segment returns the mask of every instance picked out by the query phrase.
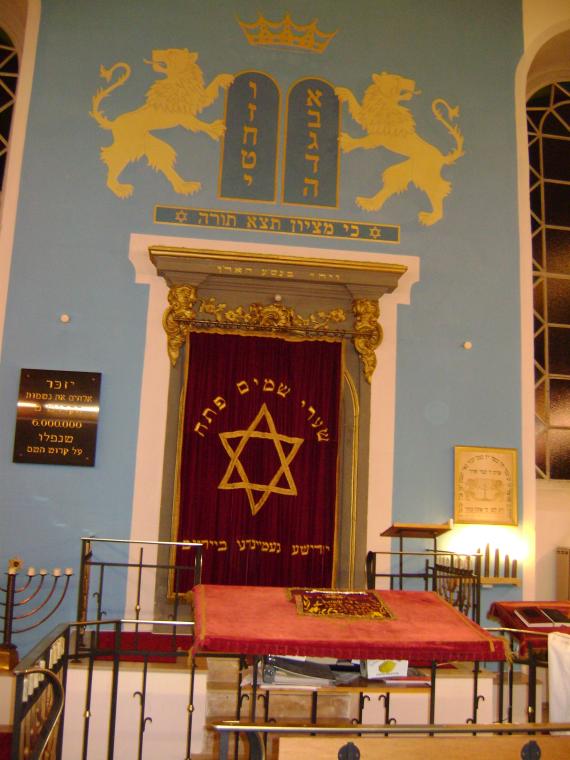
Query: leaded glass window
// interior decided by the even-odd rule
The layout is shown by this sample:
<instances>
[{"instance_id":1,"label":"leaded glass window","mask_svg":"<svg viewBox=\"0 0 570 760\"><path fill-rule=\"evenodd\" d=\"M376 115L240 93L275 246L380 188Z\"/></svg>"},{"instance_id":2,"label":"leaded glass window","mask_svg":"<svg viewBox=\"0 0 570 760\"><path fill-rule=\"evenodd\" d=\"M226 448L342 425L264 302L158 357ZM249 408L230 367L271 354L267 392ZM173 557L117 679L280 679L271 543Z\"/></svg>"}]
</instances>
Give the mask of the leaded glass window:
<instances>
[{"instance_id":1,"label":"leaded glass window","mask_svg":"<svg viewBox=\"0 0 570 760\"><path fill-rule=\"evenodd\" d=\"M15 103L17 81L18 77L18 59L16 50L7 34L0 27L0 190L3 183L13 111Z\"/></svg>"},{"instance_id":2,"label":"leaded glass window","mask_svg":"<svg viewBox=\"0 0 570 760\"><path fill-rule=\"evenodd\" d=\"M543 479L570 479L570 82L561 82L542 88L528 100L527 111L530 170L530 196L533 263L535 366L536 457L537 477Z\"/></svg>"}]
</instances>

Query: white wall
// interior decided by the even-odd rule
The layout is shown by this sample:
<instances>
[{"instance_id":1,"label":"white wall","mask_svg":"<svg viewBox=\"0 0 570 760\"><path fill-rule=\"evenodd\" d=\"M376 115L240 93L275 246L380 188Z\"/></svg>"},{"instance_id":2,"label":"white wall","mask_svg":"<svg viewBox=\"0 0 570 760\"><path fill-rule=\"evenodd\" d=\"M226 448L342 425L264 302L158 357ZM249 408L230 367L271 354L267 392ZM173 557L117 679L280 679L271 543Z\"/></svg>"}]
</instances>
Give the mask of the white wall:
<instances>
[{"instance_id":1,"label":"white wall","mask_svg":"<svg viewBox=\"0 0 570 760\"><path fill-rule=\"evenodd\" d=\"M525 50L529 50L538 38L554 25L568 21L570 14L570 8L568 0L523 0L523 18L524 40Z\"/></svg>"},{"instance_id":2,"label":"white wall","mask_svg":"<svg viewBox=\"0 0 570 760\"><path fill-rule=\"evenodd\" d=\"M536 599L547 600L555 598L556 576L556 548L560 546L570 546L570 481L545 481L537 483L536 562Z\"/></svg>"},{"instance_id":3,"label":"white wall","mask_svg":"<svg viewBox=\"0 0 570 760\"><path fill-rule=\"evenodd\" d=\"M570 78L570 5L567 0L523 0L525 52L517 73L517 96L519 155L519 192L521 223L521 281L531 265L528 194L526 144L526 124L524 120L524 102L527 96L539 86L560 77ZM556 546L570 546L570 481L537 481L535 492L536 501L534 518L527 523L534 524L536 540L535 544L536 552L534 572L534 583L525 586L524 594L527 598L552 599L555 595ZM524 416L527 423L524 435L524 449L533 454L534 426L530 419L534 406L532 395L532 381L526 378L527 396L522 400L526 407ZM531 298L527 295L527 304L523 303L523 351L526 345L528 353L527 366L530 376L532 356L532 327L530 318ZM525 513L533 512L534 495L527 490L529 506Z\"/></svg>"},{"instance_id":4,"label":"white wall","mask_svg":"<svg viewBox=\"0 0 570 760\"><path fill-rule=\"evenodd\" d=\"M185 747L188 717L189 671L175 667L150 665L147 677L147 697L145 705L145 716L152 716L153 720L146 725L144 735L144 756L169 759L182 756ZM142 689L142 665L128 664L122 666L119 679L117 705L117 725L121 727L116 732L115 757L133 758L137 756L140 713L140 700L133 695ZM109 663L98 663L94 672L90 709L88 760L99 760L106 757L112 670ZM87 670L82 666L73 666L68 670L67 685L67 702L65 716L63 754L64 760L76 760L82 756L82 750ZM192 753L199 753L203 747L206 701L206 672L196 673L192 736Z\"/></svg>"}]
</instances>

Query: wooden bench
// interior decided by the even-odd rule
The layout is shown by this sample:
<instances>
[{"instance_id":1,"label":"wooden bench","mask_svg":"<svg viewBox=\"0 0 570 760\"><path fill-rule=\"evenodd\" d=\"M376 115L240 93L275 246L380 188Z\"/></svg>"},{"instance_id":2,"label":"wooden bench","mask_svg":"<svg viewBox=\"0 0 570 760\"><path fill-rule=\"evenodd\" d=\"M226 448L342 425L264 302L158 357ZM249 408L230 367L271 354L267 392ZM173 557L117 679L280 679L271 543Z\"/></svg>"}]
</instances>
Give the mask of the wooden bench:
<instances>
[{"instance_id":1,"label":"wooden bench","mask_svg":"<svg viewBox=\"0 0 570 760\"><path fill-rule=\"evenodd\" d=\"M541 760L568 760L570 756L570 736L504 736L482 735L480 736L451 736L414 738L396 737L371 738L367 737L342 738L338 737L279 737L278 760L297 760L304 757L309 757L313 760L336 760L344 755L347 759L358 756L360 760L403 760L409 758L420 758L424 760L482 760L493 757L503 760L521 760L523 747L534 741L539 746ZM531 753L528 757L539 757Z\"/></svg>"},{"instance_id":2,"label":"wooden bench","mask_svg":"<svg viewBox=\"0 0 570 760\"><path fill-rule=\"evenodd\" d=\"M244 735L248 742L250 760L266 760L265 741L271 736L279 739L279 760L295 760L307 756L314 760L391 760L417 757L423 760L483 760L494 757L506 760L525 757L531 760L540 756L542 760L567 760L570 756L570 723L497 724L409 725L384 725L332 726L259 724L236 721L224 721L210 725L220 735L219 758L225 760L229 757L230 736ZM528 751L524 755L520 754L529 743ZM567 735L549 735L563 732Z\"/></svg>"}]
</instances>

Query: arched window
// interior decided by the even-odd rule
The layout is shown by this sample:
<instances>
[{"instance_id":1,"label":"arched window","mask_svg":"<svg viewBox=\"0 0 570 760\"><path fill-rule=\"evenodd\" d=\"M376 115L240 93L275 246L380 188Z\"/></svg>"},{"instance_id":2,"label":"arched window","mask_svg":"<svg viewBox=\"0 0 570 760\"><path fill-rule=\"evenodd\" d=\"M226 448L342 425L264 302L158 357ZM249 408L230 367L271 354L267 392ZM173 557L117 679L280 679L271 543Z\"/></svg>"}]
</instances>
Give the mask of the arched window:
<instances>
[{"instance_id":1,"label":"arched window","mask_svg":"<svg viewBox=\"0 0 570 760\"><path fill-rule=\"evenodd\" d=\"M533 257L536 433L536 472L539 479L570 479L570 80L547 85L532 95L527 104L530 176L530 199Z\"/></svg>"},{"instance_id":2,"label":"arched window","mask_svg":"<svg viewBox=\"0 0 570 760\"><path fill-rule=\"evenodd\" d=\"M4 30L0 28L0 189L2 188L6 163L12 118L15 102L18 73L18 57L16 49L11 40Z\"/></svg>"}]
</instances>

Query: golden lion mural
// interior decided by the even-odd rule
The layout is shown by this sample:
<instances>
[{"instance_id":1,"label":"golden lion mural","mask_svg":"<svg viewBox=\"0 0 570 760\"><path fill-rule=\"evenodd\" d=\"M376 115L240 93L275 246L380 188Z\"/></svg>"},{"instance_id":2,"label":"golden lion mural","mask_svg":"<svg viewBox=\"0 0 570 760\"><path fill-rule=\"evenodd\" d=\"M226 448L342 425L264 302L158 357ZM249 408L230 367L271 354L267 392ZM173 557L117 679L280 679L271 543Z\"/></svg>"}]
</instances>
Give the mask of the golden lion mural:
<instances>
[{"instance_id":1,"label":"golden lion mural","mask_svg":"<svg viewBox=\"0 0 570 760\"><path fill-rule=\"evenodd\" d=\"M382 174L383 185L377 193L370 197L359 196L355 200L360 207L368 211L378 211L391 196L405 191L411 183L425 192L432 205L431 211L421 211L418 216L420 223L431 226L443 218L443 201L451 190L451 183L441 177L441 168L455 163L463 154L463 137L458 127L449 123L459 116L459 108L451 108L443 98L432 101L432 112L455 139L455 148L445 155L417 134L414 119L408 108L401 105L400 101L409 100L419 93L415 88L415 81L397 75L385 73L372 75L373 83L366 89L361 105L349 89L338 86L335 91L341 103L346 101L351 117L368 133L362 137L353 137L346 133L340 135L340 149L346 153L358 148L369 149L382 147L408 158L389 167ZM447 121L440 111L441 106L447 109Z\"/></svg>"},{"instance_id":2,"label":"golden lion mural","mask_svg":"<svg viewBox=\"0 0 570 760\"><path fill-rule=\"evenodd\" d=\"M133 192L133 186L119 181L120 174L128 164L145 157L152 168L165 176L177 193L189 195L201 188L201 182L184 180L175 170L176 152L171 146L151 133L157 130L167 129L180 126L193 132L204 132L216 141L224 134L225 127L222 120L207 123L198 119L197 115L217 98L220 89L226 89L233 80L233 75L220 74L206 87L201 69L196 63L198 55L185 49L153 50L151 61L147 61L157 73L164 74L165 78L158 80L148 90L145 104L135 110L123 114L112 120L108 119L99 108L102 100L127 81L131 74L131 68L127 63L119 62L108 69L101 65L100 74L107 82L112 82L108 87L100 88L92 99L92 109L90 114L102 128L112 132L114 140L112 144L101 149L101 159L108 169L107 185L119 198L129 198ZM115 73L122 69L123 73L112 83Z\"/></svg>"}]
</instances>

